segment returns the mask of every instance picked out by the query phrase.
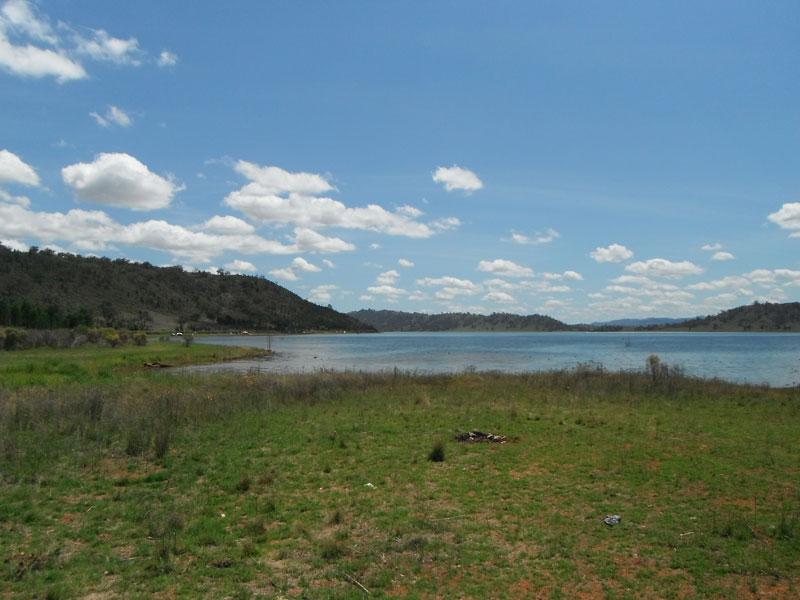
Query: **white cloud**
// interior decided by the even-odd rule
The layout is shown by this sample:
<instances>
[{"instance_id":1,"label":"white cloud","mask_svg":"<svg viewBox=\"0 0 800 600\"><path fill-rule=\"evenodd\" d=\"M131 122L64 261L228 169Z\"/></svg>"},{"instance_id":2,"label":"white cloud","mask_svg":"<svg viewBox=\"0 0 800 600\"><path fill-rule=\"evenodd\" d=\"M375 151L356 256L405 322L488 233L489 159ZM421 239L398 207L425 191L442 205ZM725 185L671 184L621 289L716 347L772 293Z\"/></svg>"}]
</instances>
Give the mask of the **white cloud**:
<instances>
[{"instance_id":1,"label":"white cloud","mask_svg":"<svg viewBox=\"0 0 800 600\"><path fill-rule=\"evenodd\" d=\"M404 268L411 268L415 266L415 263L410 260L404 258L400 258L398 261L399 266L403 267Z\"/></svg>"},{"instance_id":2,"label":"white cloud","mask_svg":"<svg viewBox=\"0 0 800 600\"><path fill-rule=\"evenodd\" d=\"M148 167L132 156L124 153L101 153L90 163L79 163L62 168L62 177L65 183L73 189L77 197L86 201L140 211L165 208L171 203L173 196L184 188L169 178L162 177L150 171Z\"/></svg>"},{"instance_id":3,"label":"white cloud","mask_svg":"<svg viewBox=\"0 0 800 600\"><path fill-rule=\"evenodd\" d=\"M346 252L355 250L355 246L339 238L325 236L311 229L302 227L294 228L295 238L295 244L297 251L302 252L333 253Z\"/></svg>"},{"instance_id":4,"label":"white cloud","mask_svg":"<svg viewBox=\"0 0 800 600\"><path fill-rule=\"evenodd\" d=\"M634 254L633 252L624 246L616 243L613 243L606 247L598 247L589 254L597 263L615 263L622 262L631 258Z\"/></svg>"},{"instance_id":5,"label":"white cloud","mask_svg":"<svg viewBox=\"0 0 800 600\"><path fill-rule=\"evenodd\" d=\"M491 261L487 260L480 261L478 265L478 270L485 272L492 273L500 276L517 277L531 277L533 273L532 269L505 259L496 259Z\"/></svg>"},{"instance_id":6,"label":"white cloud","mask_svg":"<svg viewBox=\"0 0 800 600\"><path fill-rule=\"evenodd\" d=\"M373 250L376 250L381 248L381 245L378 243L371 243L369 247Z\"/></svg>"},{"instance_id":7,"label":"white cloud","mask_svg":"<svg viewBox=\"0 0 800 600\"><path fill-rule=\"evenodd\" d=\"M331 260L327 259L323 259L322 261L325 266L331 269L333 269L335 268L335 264Z\"/></svg>"},{"instance_id":8,"label":"white cloud","mask_svg":"<svg viewBox=\"0 0 800 600\"><path fill-rule=\"evenodd\" d=\"M297 281L299 278L291 268L288 267L284 268L274 269L269 272L274 278L287 281Z\"/></svg>"},{"instance_id":9,"label":"white cloud","mask_svg":"<svg viewBox=\"0 0 800 600\"><path fill-rule=\"evenodd\" d=\"M24 252L28 251L29 247L28 245L13 239L0 239L0 245L2 245L9 249Z\"/></svg>"},{"instance_id":10,"label":"white cloud","mask_svg":"<svg viewBox=\"0 0 800 600\"><path fill-rule=\"evenodd\" d=\"M292 262L292 268L302 271L307 272L317 272L321 271L321 268L301 257L295 257Z\"/></svg>"},{"instance_id":11,"label":"white cloud","mask_svg":"<svg viewBox=\"0 0 800 600\"><path fill-rule=\"evenodd\" d=\"M329 284L318 286L312 289L310 293L309 300L319 304L325 304L329 303L332 297L332 292L339 288L335 285Z\"/></svg>"},{"instance_id":12,"label":"white cloud","mask_svg":"<svg viewBox=\"0 0 800 600\"><path fill-rule=\"evenodd\" d=\"M800 230L800 202L794 202L792 203L786 203L776 212L768 215L768 219L783 229L796 230ZM800 232L795 232L790 237L800 237Z\"/></svg>"},{"instance_id":13,"label":"white cloud","mask_svg":"<svg viewBox=\"0 0 800 600\"><path fill-rule=\"evenodd\" d=\"M485 300L502 304L518 304L517 300L511 295L505 292L497 291L492 291L488 293L482 298Z\"/></svg>"},{"instance_id":14,"label":"white cloud","mask_svg":"<svg viewBox=\"0 0 800 600\"><path fill-rule=\"evenodd\" d=\"M562 273L543 272L539 274L543 279L550 281L556 280L581 281L583 280L583 276L579 273L575 271L569 270Z\"/></svg>"},{"instance_id":15,"label":"white cloud","mask_svg":"<svg viewBox=\"0 0 800 600\"><path fill-rule=\"evenodd\" d=\"M2 189L0 189L0 201L9 203L16 204L25 208L29 208L31 204L30 199L26 196L16 196L9 193Z\"/></svg>"},{"instance_id":16,"label":"white cloud","mask_svg":"<svg viewBox=\"0 0 800 600\"><path fill-rule=\"evenodd\" d=\"M675 262L660 258L655 258L644 261L640 261L627 265L625 269L627 271L641 275L671 278L680 278L685 276L701 274L704 270L690 261L685 261Z\"/></svg>"},{"instance_id":17,"label":"white cloud","mask_svg":"<svg viewBox=\"0 0 800 600\"><path fill-rule=\"evenodd\" d=\"M106 128L114 124L127 128L133 124L133 119L123 110L118 107L111 105L109 105L104 115L94 112L88 113L95 121L99 125Z\"/></svg>"},{"instance_id":18,"label":"white cloud","mask_svg":"<svg viewBox=\"0 0 800 600\"><path fill-rule=\"evenodd\" d=\"M6 183L19 184L29 186L40 186L40 180L34 168L23 161L16 154L4 149L0 151L0 184Z\"/></svg>"},{"instance_id":19,"label":"white cloud","mask_svg":"<svg viewBox=\"0 0 800 600\"><path fill-rule=\"evenodd\" d=\"M203 224L199 226L199 229L211 233L222 235L248 235L253 233L255 229L252 225L236 217L230 216L214 216L208 220Z\"/></svg>"},{"instance_id":20,"label":"white cloud","mask_svg":"<svg viewBox=\"0 0 800 600\"><path fill-rule=\"evenodd\" d=\"M312 173L294 173L272 166L263 167L246 161L238 161L235 166L236 170L251 181L239 189L230 193L225 200L226 204L241 211L253 220L275 224L292 224L320 229L332 227L364 230L415 238L426 238L434 234L433 228L410 217L406 206L393 213L378 205L372 204L365 207L352 208L339 201L318 195L335 189L324 176Z\"/></svg>"},{"instance_id":21,"label":"white cloud","mask_svg":"<svg viewBox=\"0 0 800 600\"><path fill-rule=\"evenodd\" d=\"M159 220L151 220L124 225L115 221L104 212L73 209L66 213L52 213L32 211L22 206L0 202L0 239L33 240L45 244L65 242L80 250L98 251L119 244L164 251L182 260L201 263L208 262L214 257L229 251L248 255L267 254L278 255L297 254L303 252L336 252L353 248L346 243L336 238L327 238L310 230L296 228L292 243L286 244L251 233L220 234L204 231L202 226L189 228Z\"/></svg>"},{"instance_id":22,"label":"white cloud","mask_svg":"<svg viewBox=\"0 0 800 600\"><path fill-rule=\"evenodd\" d=\"M377 286L373 286L366 288L370 295L384 296L388 302L395 302L407 294L406 290L389 285L379 285Z\"/></svg>"},{"instance_id":23,"label":"white cloud","mask_svg":"<svg viewBox=\"0 0 800 600\"><path fill-rule=\"evenodd\" d=\"M427 295L423 292L419 290L415 290L408 295L408 300L413 301L422 301L427 299Z\"/></svg>"},{"instance_id":24,"label":"white cloud","mask_svg":"<svg viewBox=\"0 0 800 600\"><path fill-rule=\"evenodd\" d=\"M529 245L540 245L549 243L559 238L561 233L549 227L545 232L535 232L532 237L512 231L511 236L511 241L518 244Z\"/></svg>"},{"instance_id":25,"label":"white cloud","mask_svg":"<svg viewBox=\"0 0 800 600\"><path fill-rule=\"evenodd\" d=\"M394 285L397 281L401 275L395 270L390 270L380 273L377 277L375 282L379 285Z\"/></svg>"},{"instance_id":26,"label":"white cloud","mask_svg":"<svg viewBox=\"0 0 800 600\"><path fill-rule=\"evenodd\" d=\"M447 231L455 229L461 226L461 221L456 217L447 217L432 221L429 226L438 231Z\"/></svg>"},{"instance_id":27,"label":"white cloud","mask_svg":"<svg viewBox=\"0 0 800 600\"><path fill-rule=\"evenodd\" d=\"M61 83L83 79L89 77L81 61L81 57L96 61L110 62L119 65L140 66L147 56L134 36L126 39L114 37L104 30L73 26L60 21L54 29L47 17L38 11L35 3L24 0L6 0L0 8L0 67L10 73L18 76L35 78L52 77ZM155 62L162 67L178 59L174 54L164 50Z\"/></svg>"},{"instance_id":28,"label":"white cloud","mask_svg":"<svg viewBox=\"0 0 800 600\"><path fill-rule=\"evenodd\" d=\"M413 219L416 219L424 215L423 211L422 211L415 207L408 205L403 205L397 208L397 212L405 215Z\"/></svg>"},{"instance_id":29,"label":"white cloud","mask_svg":"<svg viewBox=\"0 0 800 600\"><path fill-rule=\"evenodd\" d=\"M713 254L712 260L717 261L727 261L732 260L736 257L732 253L723 251L718 251Z\"/></svg>"},{"instance_id":30,"label":"white cloud","mask_svg":"<svg viewBox=\"0 0 800 600\"><path fill-rule=\"evenodd\" d=\"M52 76L60 83L86 78L87 74L82 65L68 56L65 50L59 47L59 39L46 19L40 17L32 4L23 0L8 0L0 9L0 67L17 76L38 78ZM29 43L15 43L10 40L9 35L24 39ZM35 42L49 47L38 46L29 42Z\"/></svg>"},{"instance_id":31,"label":"white cloud","mask_svg":"<svg viewBox=\"0 0 800 600\"><path fill-rule=\"evenodd\" d=\"M433 181L444 185L447 191L462 190L469 193L483 188L483 183L473 171L455 165L451 167L438 167L433 174Z\"/></svg>"},{"instance_id":32,"label":"white cloud","mask_svg":"<svg viewBox=\"0 0 800 600\"><path fill-rule=\"evenodd\" d=\"M102 29L91 30L91 35L87 37L81 34L75 34L76 52L80 54L88 56L94 60L109 62L121 65L140 66L143 53L136 38L132 37L127 39L115 38Z\"/></svg>"},{"instance_id":33,"label":"white cloud","mask_svg":"<svg viewBox=\"0 0 800 600\"><path fill-rule=\"evenodd\" d=\"M481 286L469 280L456 278L451 276L445 276L437 278L425 278L417 280L417 285L424 287L441 287L435 293L435 297L440 300L451 300L458 296L465 295L469 296L474 295L481 291Z\"/></svg>"},{"instance_id":34,"label":"white cloud","mask_svg":"<svg viewBox=\"0 0 800 600\"><path fill-rule=\"evenodd\" d=\"M226 269L232 272L240 274L244 272L257 272L257 267L251 263L243 260L236 259L224 265L225 269Z\"/></svg>"},{"instance_id":35,"label":"white cloud","mask_svg":"<svg viewBox=\"0 0 800 600\"><path fill-rule=\"evenodd\" d=\"M701 250L706 251L717 251L722 249L722 245L719 243L707 243L707 244L702 245Z\"/></svg>"},{"instance_id":36,"label":"white cloud","mask_svg":"<svg viewBox=\"0 0 800 600\"><path fill-rule=\"evenodd\" d=\"M171 67L176 65L178 61L178 56L174 53L167 50L162 50L158 57L157 64L160 67Z\"/></svg>"}]
</instances>

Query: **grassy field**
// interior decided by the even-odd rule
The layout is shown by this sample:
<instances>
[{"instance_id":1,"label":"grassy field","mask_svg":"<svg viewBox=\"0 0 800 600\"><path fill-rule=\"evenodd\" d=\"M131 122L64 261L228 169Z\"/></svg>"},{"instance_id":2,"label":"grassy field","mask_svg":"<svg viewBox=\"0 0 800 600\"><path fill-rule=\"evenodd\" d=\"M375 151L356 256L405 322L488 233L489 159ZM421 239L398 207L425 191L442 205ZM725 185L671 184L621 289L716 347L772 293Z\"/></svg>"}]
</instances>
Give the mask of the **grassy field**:
<instances>
[{"instance_id":1,"label":"grassy field","mask_svg":"<svg viewBox=\"0 0 800 600\"><path fill-rule=\"evenodd\" d=\"M433 598L792 598L800 594L800 391L738 386L671 377L581 371L518 376L473 373L435 377L325 373L299 376L130 374L141 355L87 384L23 385L5 375L25 358L0 352L0 597L97 598L129 597L334 598L386 597ZM509 436L506 444L457 442L454 434L473 429ZM621 514L621 524L608 528L601 519L608 514ZM441 443L443 461L430 461L432 449Z\"/></svg>"},{"instance_id":2,"label":"grassy field","mask_svg":"<svg viewBox=\"0 0 800 600\"><path fill-rule=\"evenodd\" d=\"M183 366L193 364L211 363L265 355L264 351L254 348L246 348L200 344L185 345L177 342L150 343L145 346L125 346L116 348L89 346L72 349L54 349L46 348L9 352L0 352L0 386L7 389L31 386L57 386L67 383L79 383L83 384L107 382L124 375L136 375L147 371L144 363L160 363L172 366Z\"/></svg>"}]
</instances>

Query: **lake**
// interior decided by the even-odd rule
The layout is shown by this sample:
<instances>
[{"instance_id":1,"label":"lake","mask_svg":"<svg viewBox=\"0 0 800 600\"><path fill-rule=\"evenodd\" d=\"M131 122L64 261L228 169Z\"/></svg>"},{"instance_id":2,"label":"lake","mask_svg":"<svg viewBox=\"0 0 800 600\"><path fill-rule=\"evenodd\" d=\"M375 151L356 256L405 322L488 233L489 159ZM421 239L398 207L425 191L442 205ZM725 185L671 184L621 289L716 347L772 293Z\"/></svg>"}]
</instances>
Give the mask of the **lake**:
<instances>
[{"instance_id":1,"label":"lake","mask_svg":"<svg viewBox=\"0 0 800 600\"><path fill-rule=\"evenodd\" d=\"M800 334L742 333L629 332L479 333L414 333L235 336L214 335L197 337L199 343L247 346L266 348L270 344L275 353L271 358L192 367L190 371L227 370L278 372L311 372L323 369L378 371L398 369L426 373L453 373L470 369L518 372L573 368L582 363L601 364L609 370L643 369L647 356L657 354L668 364L681 366L687 374L709 378L716 377L730 381L787 386L800 385Z\"/></svg>"}]
</instances>

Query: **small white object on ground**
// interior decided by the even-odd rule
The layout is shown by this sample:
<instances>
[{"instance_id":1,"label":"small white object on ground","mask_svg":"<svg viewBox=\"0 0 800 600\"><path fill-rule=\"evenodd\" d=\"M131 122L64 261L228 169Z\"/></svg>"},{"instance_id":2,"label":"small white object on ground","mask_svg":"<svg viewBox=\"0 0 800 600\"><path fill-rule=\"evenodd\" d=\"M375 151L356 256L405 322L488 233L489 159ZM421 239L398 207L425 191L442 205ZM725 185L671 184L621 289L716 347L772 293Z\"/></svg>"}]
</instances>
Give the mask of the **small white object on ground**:
<instances>
[{"instance_id":1,"label":"small white object on ground","mask_svg":"<svg viewBox=\"0 0 800 600\"><path fill-rule=\"evenodd\" d=\"M620 523L622 519L620 515L608 515L602 520L607 526L612 527Z\"/></svg>"}]
</instances>

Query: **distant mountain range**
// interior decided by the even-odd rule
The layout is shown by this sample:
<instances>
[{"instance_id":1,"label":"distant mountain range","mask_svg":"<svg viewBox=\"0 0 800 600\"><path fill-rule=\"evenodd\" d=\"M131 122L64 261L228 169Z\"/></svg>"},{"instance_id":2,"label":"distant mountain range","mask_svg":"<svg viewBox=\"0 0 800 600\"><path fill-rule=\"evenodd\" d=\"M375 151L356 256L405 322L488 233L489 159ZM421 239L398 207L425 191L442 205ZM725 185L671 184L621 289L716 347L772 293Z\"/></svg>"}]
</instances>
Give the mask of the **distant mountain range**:
<instances>
[{"instance_id":1,"label":"distant mountain range","mask_svg":"<svg viewBox=\"0 0 800 600\"><path fill-rule=\"evenodd\" d=\"M645 327L663 325L675 324L684 322L690 320L690 317L682 318L654 317L648 318L627 318L591 323L592 326L631 327Z\"/></svg>"},{"instance_id":2,"label":"distant mountain range","mask_svg":"<svg viewBox=\"0 0 800 600\"><path fill-rule=\"evenodd\" d=\"M663 317L636 319L620 319L596 323L571 325L547 316L535 314L526 316L503 313L484 315L461 313L428 314L386 310L361 310L349 313L350 316L381 331L496 331L500 332L527 331L715 331L727 332L761 331L784 332L800 331L800 302L788 303L756 303L728 310L713 316L680 319Z\"/></svg>"},{"instance_id":3,"label":"distant mountain range","mask_svg":"<svg viewBox=\"0 0 800 600\"><path fill-rule=\"evenodd\" d=\"M14 251L0 245L0 324L36 328L56 328L90 324L141 329L172 329L178 327L203 331L246 330L291 332L316 331L375 331L372 327L334 310L305 300L279 285L260 277L185 271L180 267L157 267L150 264L55 253L49 250Z\"/></svg>"},{"instance_id":4,"label":"distant mountain range","mask_svg":"<svg viewBox=\"0 0 800 600\"><path fill-rule=\"evenodd\" d=\"M800 332L800 302L784 303L756 303L738 307L723 311L716 315L691 319L679 323L667 324L645 328L651 330L709 331L734 332L752 331L757 332Z\"/></svg>"},{"instance_id":5,"label":"distant mountain range","mask_svg":"<svg viewBox=\"0 0 800 600\"><path fill-rule=\"evenodd\" d=\"M455 313L433 314L403 312L399 311L366 309L348 313L352 317L381 331L495 331L500 332L523 331L569 331L571 326L550 317L536 314L524 316L504 313L496 313L489 315L481 315L469 313Z\"/></svg>"}]
</instances>

